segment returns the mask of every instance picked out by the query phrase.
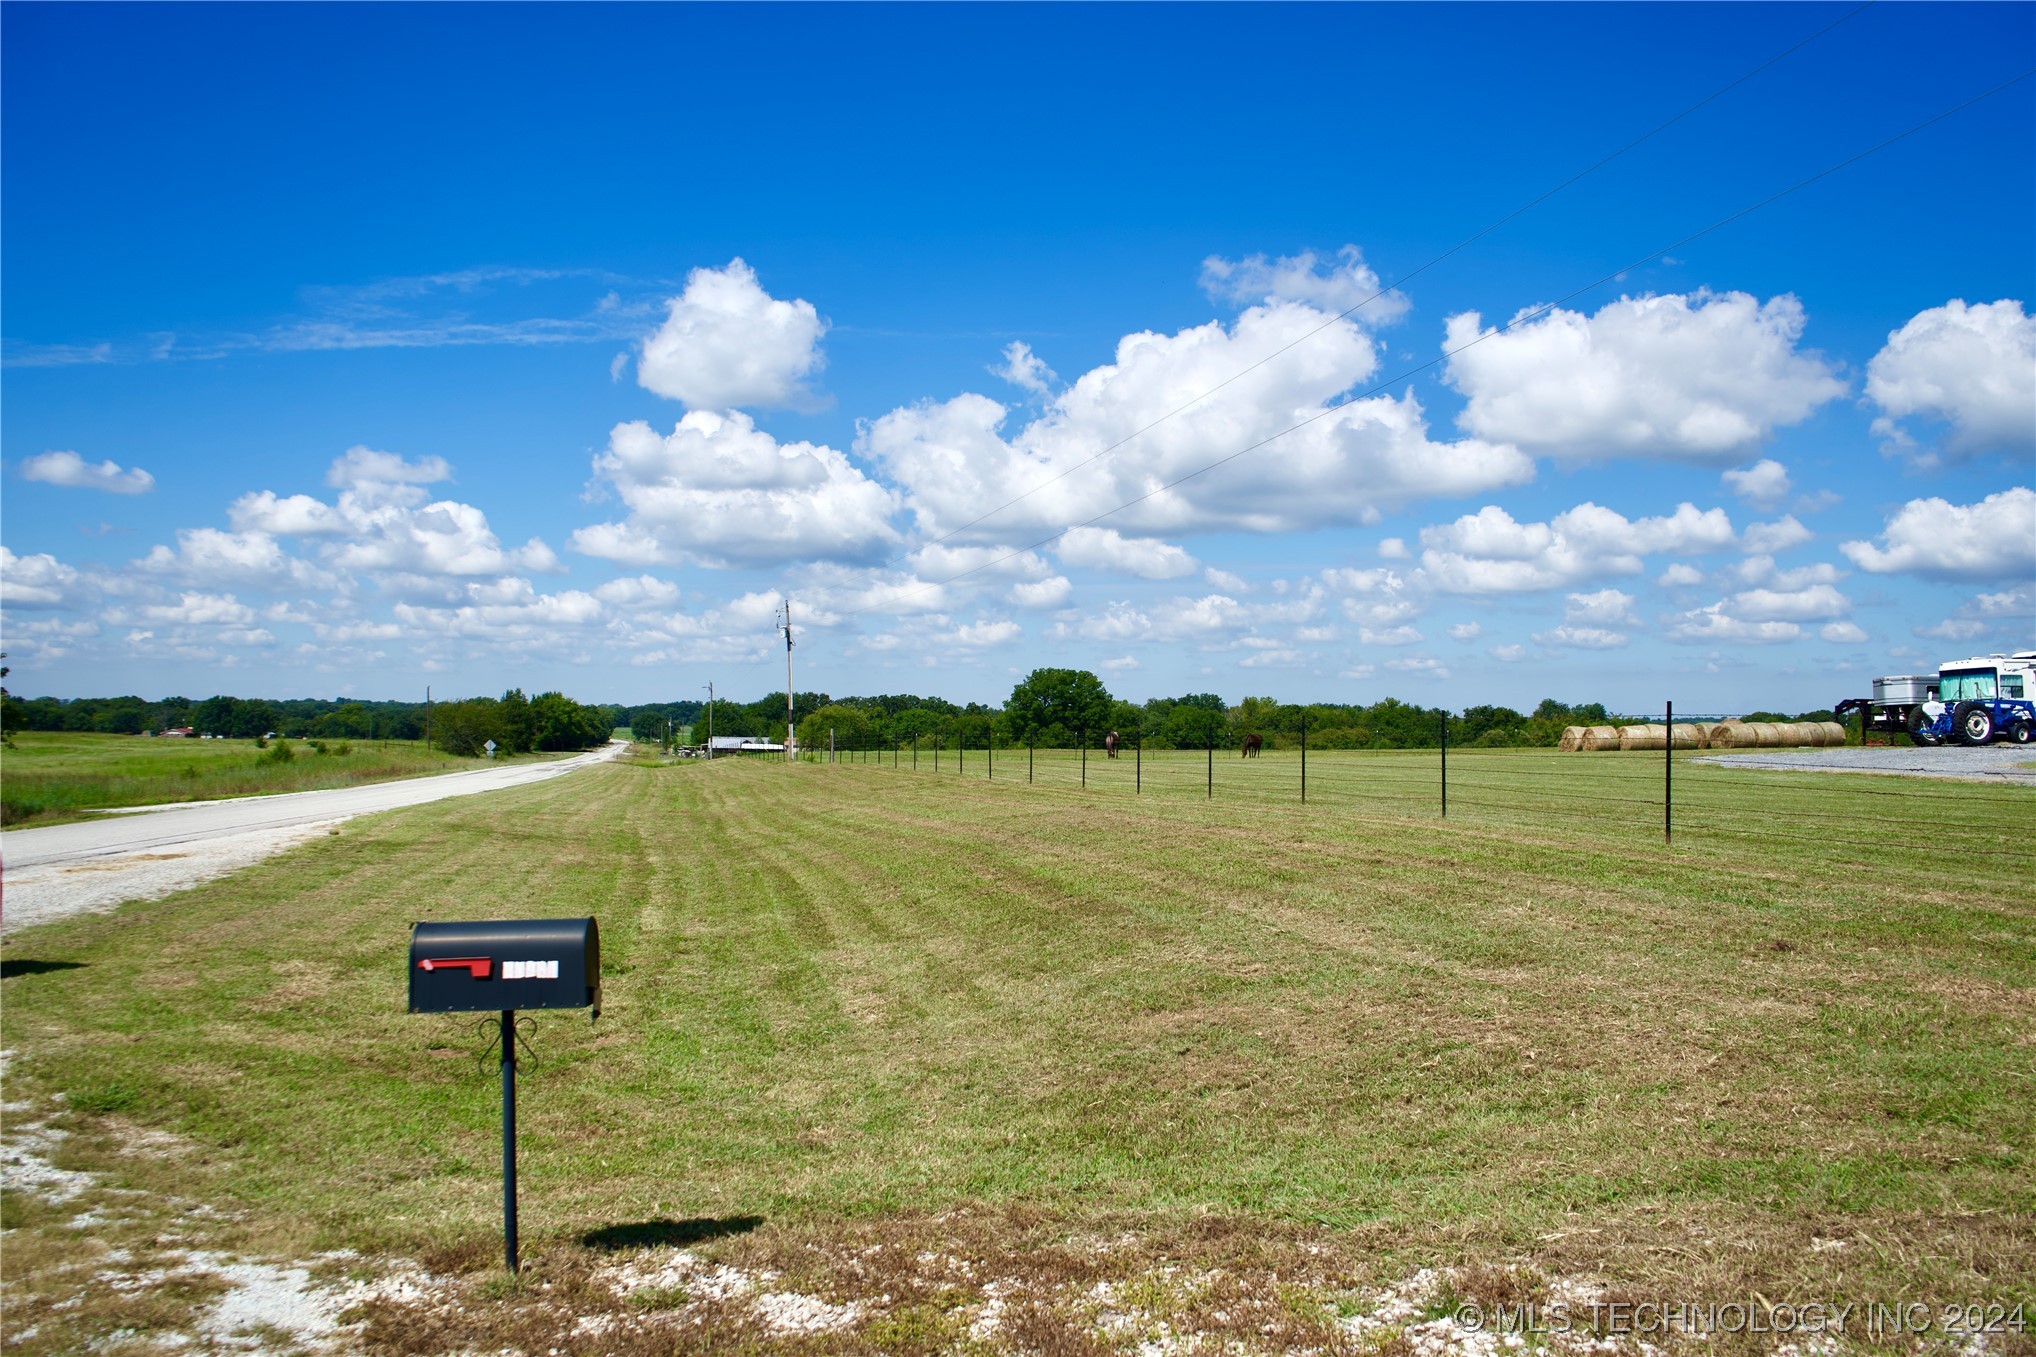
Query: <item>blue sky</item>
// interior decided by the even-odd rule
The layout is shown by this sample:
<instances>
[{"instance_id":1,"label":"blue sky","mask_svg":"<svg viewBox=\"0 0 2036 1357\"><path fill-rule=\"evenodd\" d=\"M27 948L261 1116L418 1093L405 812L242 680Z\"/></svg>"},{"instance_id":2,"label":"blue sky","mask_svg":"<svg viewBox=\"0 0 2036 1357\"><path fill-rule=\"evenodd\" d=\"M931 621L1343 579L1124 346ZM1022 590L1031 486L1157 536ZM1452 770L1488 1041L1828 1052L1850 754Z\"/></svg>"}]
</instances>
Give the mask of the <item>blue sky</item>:
<instances>
[{"instance_id":1,"label":"blue sky","mask_svg":"<svg viewBox=\"0 0 2036 1357\"><path fill-rule=\"evenodd\" d=\"M1691 234L2023 73L2036 46L2036 7L2006 6L285 7L0 6L3 617L15 692L408 696L558 687L590 701L764 693L783 680L774 604L794 598L800 687L1000 700L1035 665L1095 668L1117 694L1530 705L1544 696L1707 711L1812 707L1954 656L2036 642L2036 79L2026 80L1696 241ZM1533 209L1409 279L1451 247L1833 23L1833 28ZM1160 487L1276 434L1215 471Z\"/></svg>"}]
</instances>

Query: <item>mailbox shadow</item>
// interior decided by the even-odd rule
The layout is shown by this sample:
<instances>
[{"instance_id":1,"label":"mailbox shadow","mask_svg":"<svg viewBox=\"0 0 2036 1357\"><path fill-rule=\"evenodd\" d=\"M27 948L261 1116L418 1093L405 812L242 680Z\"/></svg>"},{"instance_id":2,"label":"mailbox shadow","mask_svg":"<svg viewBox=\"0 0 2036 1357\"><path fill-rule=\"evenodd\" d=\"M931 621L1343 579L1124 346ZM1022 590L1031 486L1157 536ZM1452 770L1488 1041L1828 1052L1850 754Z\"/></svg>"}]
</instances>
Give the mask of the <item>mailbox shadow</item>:
<instances>
[{"instance_id":1,"label":"mailbox shadow","mask_svg":"<svg viewBox=\"0 0 2036 1357\"><path fill-rule=\"evenodd\" d=\"M716 1218L661 1219L603 1227L583 1234L579 1240L585 1246L609 1251L661 1247L682 1247L721 1237L751 1232L763 1223L763 1217L745 1215Z\"/></svg>"},{"instance_id":2,"label":"mailbox shadow","mask_svg":"<svg viewBox=\"0 0 2036 1357\"><path fill-rule=\"evenodd\" d=\"M19 975L27 975L82 968L85 964L69 961L50 961L21 958L0 959L0 979L12 978Z\"/></svg>"}]
</instances>

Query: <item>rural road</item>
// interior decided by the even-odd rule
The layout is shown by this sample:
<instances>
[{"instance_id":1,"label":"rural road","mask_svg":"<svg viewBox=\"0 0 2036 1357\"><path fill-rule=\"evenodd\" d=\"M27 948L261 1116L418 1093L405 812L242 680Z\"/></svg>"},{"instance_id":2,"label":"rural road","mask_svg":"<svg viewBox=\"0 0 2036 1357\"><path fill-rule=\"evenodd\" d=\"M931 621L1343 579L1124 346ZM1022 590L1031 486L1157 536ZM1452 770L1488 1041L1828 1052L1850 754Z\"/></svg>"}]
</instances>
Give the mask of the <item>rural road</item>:
<instances>
[{"instance_id":1,"label":"rural road","mask_svg":"<svg viewBox=\"0 0 2036 1357\"><path fill-rule=\"evenodd\" d=\"M553 762L504 766L336 789L148 808L77 823L0 833L0 928L8 932L82 912L104 912L132 900L156 898L237 869L326 832L332 824L360 815L541 782L617 756L629 746L614 740L603 748Z\"/></svg>"}]
</instances>

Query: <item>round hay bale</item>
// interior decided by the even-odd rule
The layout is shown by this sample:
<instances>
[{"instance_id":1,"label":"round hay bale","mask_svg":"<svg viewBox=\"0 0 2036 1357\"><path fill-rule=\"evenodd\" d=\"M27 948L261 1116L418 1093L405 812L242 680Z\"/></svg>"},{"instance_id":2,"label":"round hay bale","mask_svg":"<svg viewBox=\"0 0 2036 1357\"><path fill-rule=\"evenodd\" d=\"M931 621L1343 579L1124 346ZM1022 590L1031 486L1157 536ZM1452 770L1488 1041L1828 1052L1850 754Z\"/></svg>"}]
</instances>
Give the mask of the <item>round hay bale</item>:
<instances>
[{"instance_id":1,"label":"round hay bale","mask_svg":"<svg viewBox=\"0 0 2036 1357\"><path fill-rule=\"evenodd\" d=\"M1804 722L1792 722L1785 725L1786 737L1791 746L1815 746L1820 742L1816 723Z\"/></svg>"},{"instance_id":2,"label":"round hay bale","mask_svg":"<svg viewBox=\"0 0 2036 1357\"><path fill-rule=\"evenodd\" d=\"M1559 752L1575 752L1583 748L1583 738L1586 732L1586 727L1572 725L1564 729L1558 746Z\"/></svg>"},{"instance_id":3,"label":"round hay bale","mask_svg":"<svg viewBox=\"0 0 2036 1357\"><path fill-rule=\"evenodd\" d=\"M1585 729L1583 739L1580 747L1587 751L1611 750L1619 748L1620 735L1618 729L1612 726L1593 726Z\"/></svg>"},{"instance_id":4,"label":"round hay bale","mask_svg":"<svg viewBox=\"0 0 2036 1357\"><path fill-rule=\"evenodd\" d=\"M1712 733L1720 723L1710 722L1697 722L1690 724L1689 728L1695 736L1697 747L1702 748L1710 748Z\"/></svg>"},{"instance_id":5,"label":"round hay bale","mask_svg":"<svg viewBox=\"0 0 2036 1357\"><path fill-rule=\"evenodd\" d=\"M1819 737L1817 743L1822 747L1842 747L1847 741L1847 729L1842 723L1832 721L1814 723Z\"/></svg>"},{"instance_id":6,"label":"round hay bale","mask_svg":"<svg viewBox=\"0 0 2036 1357\"><path fill-rule=\"evenodd\" d=\"M1695 725L1678 723L1670 728L1673 748L1697 748L1701 746L1701 733Z\"/></svg>"},{"instance_id":7,"label":"round hay bale","mask_svg":"<svg viewBox=\"0 0 2036 1357\"><path fill-rule=\"evenodd\" d=\"M1658 750L1666 747L1666 732L1663 726L1654 724L1626 726L1620 732L1619 748L1623 750Z\"/></svg>"},{"instance_id":8,"label":"round hay bale","mask_svg":"<svg viewBox=\"0 0 2036 1357\"><path fill-rule=\"evenodd\" d=\"M1728 749L1754 746L1755 738L1746 723L1734 719L1715 724L1708 733L1707 748Z\"/></svg>"},{"instance_id":9,"label":"round hay bale","mask_svg":"<svg viewBox=\"0 0 2036 1357\"><path fill-rule=\"evenodd\" d=\"M1739 740L1738 747L1772 748L1781 744L1777 724L1765 722L1741 723L1744 733Z\"/></svg>"}]
</instances>

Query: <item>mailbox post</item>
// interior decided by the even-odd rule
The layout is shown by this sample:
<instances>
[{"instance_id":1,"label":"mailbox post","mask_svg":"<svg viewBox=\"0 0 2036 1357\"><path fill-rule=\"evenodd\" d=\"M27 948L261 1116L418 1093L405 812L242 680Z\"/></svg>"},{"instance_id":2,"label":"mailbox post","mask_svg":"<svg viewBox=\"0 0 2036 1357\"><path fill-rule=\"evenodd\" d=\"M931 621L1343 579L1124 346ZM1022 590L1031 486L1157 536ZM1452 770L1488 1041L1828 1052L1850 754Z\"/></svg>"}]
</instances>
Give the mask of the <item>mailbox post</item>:
<instances>
[{"instance_id":1,"label":"mailbox post","mask_svg":"<svg viewBox=\"0 0 2036 1357\"><path fill-rule=\"evenodd\" d=\"M503 1119L503 1220L506 1263L512 1274L519 1270L515 1140L515 1016L518 1009L589 1008L598 1019L601 1004L598 929L593 917L581 918L472 922L424 922L413 924L409 972L409 1011L414 1013L491 1012L499 1013Z\"/></svg>"}]
</instances>

